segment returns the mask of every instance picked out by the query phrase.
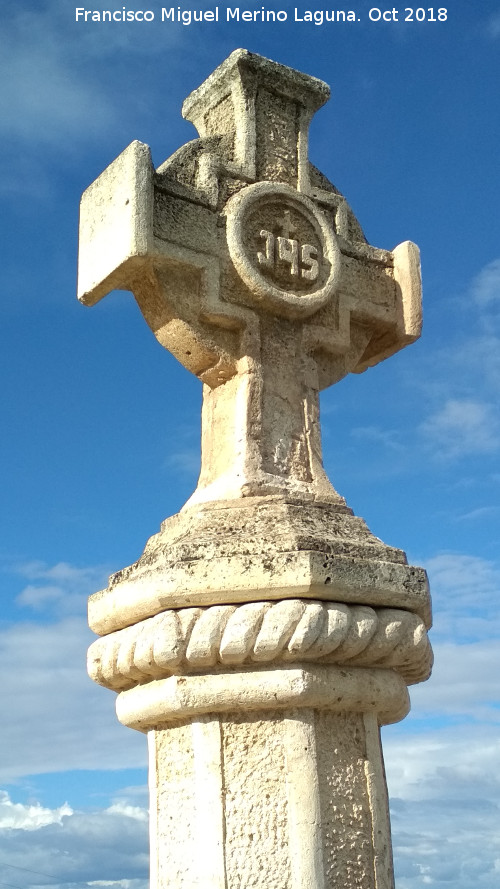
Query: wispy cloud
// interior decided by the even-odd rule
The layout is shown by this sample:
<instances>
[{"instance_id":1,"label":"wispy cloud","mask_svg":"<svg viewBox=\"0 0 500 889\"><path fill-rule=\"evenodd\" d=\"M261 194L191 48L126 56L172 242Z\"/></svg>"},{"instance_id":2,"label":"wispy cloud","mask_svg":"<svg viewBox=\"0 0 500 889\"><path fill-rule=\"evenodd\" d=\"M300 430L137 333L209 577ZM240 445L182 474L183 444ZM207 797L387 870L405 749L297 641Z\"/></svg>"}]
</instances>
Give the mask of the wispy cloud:
<instances>
[{"instance_id":1,"label":"wispy cloud","mask_svg":"<svg viewBox=\"0 0 500 889\"><path fill-rule=\"evenodd\" d=\"M432 677L425 686L417 686L412 691L412 702L422 720L437 717L441 718L445 716L460 721L469 720L484 725L493 724L497 726L497 734L500 729L500 695L498 685L498 677L500 669L500 627L497 619L494 637L487 640L470 644L438 643L433 644L435 659ZM473 630L479 629L471 621ZM461 736L458 731L457 740Z\"/></svg>"},{"instance_id":2,"label":"wispy cloud","mask_svg":"<svg viewBox=\"0 0 500 889\"><path fill-rule=\"evenodd\" d=\"M471 555L456 553L442 553L428 560L425 565L428 572L433 596L434 624L431 635L435 656L435 663L431 679L423 685L414 686L411 691L413 722L420 724L418 735L421 731L438 744L437 749L455 742L464 754L467 745L462 742L474 729L481 744L485 737L493 739L496 746L500 745L500 693L498 685L498 676L500 672L500 615L498 609L500 594L500 563ZM425 728L436 719L455 727L444 737ZM408 763L407 767L425 770L433 763L432 759L427 763ZM415 745L424 744L422 738L414 737L407 742ZM479 725L485 730L484 738L480 739ZM468 750L468 762L473 760L473 751Z\"/></svg>"},{"instance_id":3,"label":"wispy cloud","mask_svg":"<svg viewBox=\"0 0 500 889\"><path fill-rule=\"evenodd\" d=\"M500 639L500 614L498 608L500 597L500 563L473 555L454 553L441 553L423 562L429 575L433 597L435 622L433 633L444 643L482 642L488 639L496 638Z\"/></svg>"},{"instance_id":4,"label":"wispy cloud","mask_svg":"<svg viewBox=\"0 0 500 889\"><path fill-rule=\"evenodd\" d=\"M352 429L351 433L353 437L367 440L381 445L390 450L400 452L405 451L405 446L400 440L399 433L395 430L385 429L375 426L370 426L366 427L357 427Z\"/></svg>"},{"instance_id":5,"label":"wispy cloud","mask_svg":"<svg viewBox=\"0 0 500 889\"><path fill-rule=\"evenodd\" d=\"M500 420L496 407L489 403L467 399L449 398L445 404L420 424L419 430L427 445L436 457L443 459L457 458L473 454L494 453L500 446Z\"/></svg>"},{"instance_id":6,"label":"wispy cloud","mask_svg":"<svg viewBox=\"0 0 500 889\"><path fill-rule=\"evenodd\" d=\"M500 448L500 260L496 258L488 263L473 276L456 302L455 311L460 316L460 324L451 326L442 342L426 353L418 374L411 382L420 390L416 408L425 411L421 420L416 422L418 448L437 460L461 460L465 458L496 453Z\"/></svg>"},{"instance_id":7,"label":"wispy cloud","mask_svg":"<svg viewBox=\"0 0 500 889\"><path fill-rule=\"evenodd\" d=\"M87 885L91 887L96 887L96 889L107 889L107 887L114 887L114 889L145 889L143 888L149 889L149 882L146 884L142 881L124 879L119 881L111 880L88 881Z\"/></svg>"},{"instance_id":8,"label":"wispy cloud","mask_svg":"<svg viewBox=\"0 0 500 889\"><path fill-rule=\"evenodd\" d=\"M500 11L490 17L487 23L487 31L488 35L492 38L496 38L500 37Z\"/></svg>"},{"instance_id":9,"label":"wispy cloud","mask_svg":"<svg viewBox=\"0 0 500 889\"><path fill-rule=\"evenodd\" d=\"M65 27L56 14L52 16L45 11L32 11L12 15L4 20L0 37L0 70L9 87L0 93L0 130L3 139L20 140L32 146L58 144L61 138L79 134L80 139L85 132L81 121L87 121L90 132L109 131L116 119L114 107L90 73L84 78L80 77L68 49L68 41L64 37Z\"/></svg>"},{"instance_id":10,"label":"wispy cloud","mask_svg":"<svg viewBox=\"0 0 500 889\"><path fill-rule=\"evenodd\" d=\"M62 562L50 566L39 560L16 565L14 569L16 573L31 581L20 593L16 600L18 605L29 607L39 612L56 609L58 615L77 614L85 614L87 597L105 586L110 572L105 566L78 567Z\"/></svg>"},{"instance_id":11,"label":"wispy cloud","mask_svg":"<svg viewBox=\"0 0 500 889\"><path fill-rule=\"evenodd\" d=\"M396 729L384 728L384 747L386 754L391 793L394 798L413 800L435 799L441 795L449 798L475 799L480 786L488 799L497 797L500 792L500 779L494 764L500 753L500 739L497 726L462 725L458 732L456 724L436 728L430 727L425 731L411 733L411 718Z\"/></svg>"},{"instance_id":12,"label":"wispy cloud","mask_svg":"<svg viewBox=\"0 0 500 889\"><path fill-rule=\"evenodd\" d=\"M440 596L440 601L452 594L462 607L473 596L476 601L479 596L483 608L486 604L494 605L493 597L500 593L500 567L496 562L473 555L454 553L441 553L426 561L426 568L432 576L433 584Z\"/></svg>"},{"instance_id":13,"label":"wispy cloud","mask_svg":"<svg viewBox=\"0 0 500 889\"><path fill-rule=\"evenodd\" d=\"M384 730L384 750L390 794L395 863L398 889L414 889L429 884L441 889L451 885L456 889L469 889L472 884L483 889L492 889L499 881L500 840L497 828L500 811L500 783L496 764L500 755L500 697L498 683L500 668L500 616L498 610L500 591L500 562L462 553L441 553L426 561L433 593L435 626L431 634L435 655L434 673L428 683L411 688L412 713L405 723Z\"/></svg>"},{"instance_id":14,"label":"wispy cloud","mask_svg":"<svg viewBox=\"0 0 500 889\"><path fill-rule=\"evenodd\" d=\"M0 738L0 783L10 783L24 776L67 771L74 769L113 769L142 767L146 760L145 740L138 733L126 730L115 719L112 695L92 683L86 674L86 651L93 638L83 617L68 617L48 625L17 624L0 632L0 672L3 678L0 688L0 710L10 715L3 723Z\"/></svg>"},{"instance_id":15,"label":"wispy cloud","mask_svg":"<svg viewBox=\"0 0 500 889\"><path fill-rule=\"evenodd\" d=\"M121 119L124 108L139 110L149 106L152 97L145 94L137 83L138 70L130 77L130 64L124 61L142 55L149 61L157 55L162 65L165 54L179 52L184 42L194 39L181 24L164 28L160 21L140 26L75 21L75 8L58 0L46 0L40 4L11 5L2 18L2 30L0 36L0 72L9 87L0 94L0 132L3 138L13 138L29 146L60 146L62 138L66 139L65 149L72 151L72 139L79 142L98 137L100 141L114 131ZM170 81L176 76L176 67L173 61L170 70ZM163 90L163 106L170 100ZM202 0L201 6L209 5L208 0ZM127 102L120 101L126 92Z\"/></svg>"},{"instance_id":16,"label":"wispy cloud","mask_svg":"<svg viewBox=\"0 0 500 889\"><path fill-rule=\"evenodd\" d=\"M165 467L178 471L184 474L198 476L200 469L200 457L199 448L186 448L181 451L171 452L165 460Z\"/></svg>"},{"instance_id":17,"label":"wispy cloud","mask_svg":"<svg viewBox=\"0 0 500 889\"><path fill-rule=\"evenodd\" d=\"M497 603L500 590L500 564L473 556L447 553L438 555L427 562L435 601L436 619L435 667L430 681L411 690L412 714L403 724L384 729L384 751L390 796L397 886L412 889L426 885L469 889L473 878L475 886L491 889L497 884L496 868L500 852L500 842L496 826L500 810L500 786L496 765L500 752L500 703L497 677L500 669L500 622ZM478 844L483 854L477 856Z\"/></svg>"},{"instance_id":18,"label":"wispy cloud","mask_svg":"<svg viewBox=\"0 0 500 889\"><path fill-rule=\"evenodd\" d=\"M500 506L485 506L483 507L479 507L457 516L456 521L470 521L481 520L485 518L490 517L498 513L500 510Z\"/></svg>"},{"instance_id":19,"label":"wispy cloud","mask_svg":"<svg viewBox=\"0 0 500 889\"><path fill-rule=\"evenodd\" d=\"M171 61L169 79L171 85L179 70L171 56L179 50L181 72L184 55L180 50L183 42L189 39L182 25L167 28L154 24L152 28L120 26L115 23L95 25L75 22L75 7L57 0L46 0L38 4L12 4L2 12L2 26L0 34L0 77L8 87L0 91L0 136L3 161L0 176L0 196L9 199L29 192L30 200L53 193L55 183L80 160L83 147L87 160L92 146L99 145L101 158L107 155L104 147L111 143L116 154L116 143L124 147L131 138L140 137L140 130L130 133L130 120L134 120L138 129L146 117L149 125L153 117L152 110L158 105L164 114L172 100L170 89L165 92L161 87L166 53ZM147 72L155 56L158 62L159 73L153 86ZM130 60L139 56L147 58L147 65L131 67Z\"/></svg>"},{"instance_id":20,"label":"wispy cloud","mask_svg":"<svg viewBox=\"0 0 500 889\"><path fill-rule=\"evenodd\" d=\"M488 307L495 303L500 307L500 259L496 259L483 268L473 281L471 287L471 294L478 305L482 307ZM500 25L500 14L499 16L499 27Z\"/></svg>"}]
</instances>

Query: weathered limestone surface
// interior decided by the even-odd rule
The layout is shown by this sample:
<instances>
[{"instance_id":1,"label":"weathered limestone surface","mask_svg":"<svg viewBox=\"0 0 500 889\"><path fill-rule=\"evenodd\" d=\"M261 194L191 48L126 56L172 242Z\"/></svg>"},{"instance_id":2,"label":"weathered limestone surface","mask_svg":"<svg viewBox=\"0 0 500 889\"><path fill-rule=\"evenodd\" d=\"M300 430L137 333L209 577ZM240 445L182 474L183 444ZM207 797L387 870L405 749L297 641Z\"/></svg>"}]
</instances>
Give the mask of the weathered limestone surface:
<instances>
[{"instance_id":1,"label":"weathered limestone surface","mask_svg":"<svg viewBox=\"0 0 500 889\"><path fill-rule=\"evenodd\" d=\"M241 887L343 887L347 888L389 886L392 869L387 833L387 805L383 777L375 772L381 759L376 716L308 708L258 711L251 714L230 713L172 725L150 733L151 763L158 795L153 797L151 811L152 831L159 841L152 849L151 883L175 889L180 886ZM173 827L171 833L164 831L167 818ZM175 844L168 841L175 832Z\"/></svg>"},{"instance_id":2,"label":"weathered limestone surface","mask_svg":"<svg viewBox=\"0 0 500 889\"><path fill-rule=\"evenodd\" d=\"M150 754L152 885L155 889L247 889L393 889L389 817L378 726L404 718L409 708L407 685L427 679L433 661L427 633L432 618L426 572L408 564L404 553L378 540L332 487L323 469L319 417L319 391L351 372L360 373L415 340L421 333L421 295L418 247L405 241L391 252L370 246L345 199L308 160L308 127L313 114L330 96L323 82L238 49L184 102L183 113L201 134L154 171L148 147L134 141L83 194L80 219L79 298L90 306L115 288L131 289L156 339L203 382L202 465L197 489L179 514L166 520L136 563L112 576L107 589L89 598L89 623L100 637L89 649L89 674L99 683L118 692L117 713L123 723L148 734Z\"/></svg>"},{"instance_id":3,"label":"weathered limestone surface","mask_svg":"<svg viewBox=\"0 0 500 889\"><path fill-rule=\"evenodd\" d=\"M138 562L111 577L108 589L91 597L89 601L89 619L91 627L97 634L108 633L169 608L220 603L303 597L380 606L397 607L418 613L429 626L430 612L427 578L423 569L408 566L404 552L387 546L371 534L363 520L354 516L346 506L274 496L194 506L164 522L162 530L148 541L143 555Z\"/></svg>"}]
</instances>

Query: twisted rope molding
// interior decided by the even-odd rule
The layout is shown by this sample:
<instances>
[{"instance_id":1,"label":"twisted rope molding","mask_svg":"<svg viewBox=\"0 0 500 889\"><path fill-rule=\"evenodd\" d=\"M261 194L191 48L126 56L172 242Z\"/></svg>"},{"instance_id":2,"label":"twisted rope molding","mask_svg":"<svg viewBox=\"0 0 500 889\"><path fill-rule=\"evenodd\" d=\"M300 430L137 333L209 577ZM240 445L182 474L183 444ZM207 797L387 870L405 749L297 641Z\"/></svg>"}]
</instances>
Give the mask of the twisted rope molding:
<instances>
[{"instance_id":1,"label":"twisted rope molding","mask_svg":"<svg viewBox=\"0 0 500 889\"><path fill-rule=\"evenodd\" d=\"M393 668L410 684L426 680L432 667L432 652L423 621L416 615L403 610L307 600L289 599L276 602L260 602L169 610L96 640L90 647L88 655L88 671L91 678L103 686L120 691L145 682L175 674L198 672L220 668L303 661Z\"/></svg>"}]
</instances>

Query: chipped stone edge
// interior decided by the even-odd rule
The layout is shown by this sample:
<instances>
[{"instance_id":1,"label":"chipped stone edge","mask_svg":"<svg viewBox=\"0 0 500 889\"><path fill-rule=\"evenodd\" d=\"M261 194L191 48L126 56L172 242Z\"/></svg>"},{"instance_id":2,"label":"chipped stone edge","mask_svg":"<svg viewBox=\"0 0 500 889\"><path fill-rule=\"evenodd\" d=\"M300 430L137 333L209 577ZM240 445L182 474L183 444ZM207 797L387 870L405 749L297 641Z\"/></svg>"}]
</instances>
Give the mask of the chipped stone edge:
<instances>
[{"instance_id":1,"label":"chipped stone edge","mask_svg":"<svg viewBox=\"0 0 500 889\"><path fill-rule=\"evenodd\" d=\"M271 556L244 556L218 557L217 572L213 574L213 563L202 559L178 562L159 571L143 572L137 577L120 582L111 588L94 594L89 598L88 613L90 628L98 635L105 635L171 608L181 608L219 604L237 604L245 602L301 598L383 607L400 608L419 615L428 629L432 624L429 588L426 573L420 568L377 560L358 560L317 551L302 550L297 552L286 552Z\"/></svg>"}]
</instances>

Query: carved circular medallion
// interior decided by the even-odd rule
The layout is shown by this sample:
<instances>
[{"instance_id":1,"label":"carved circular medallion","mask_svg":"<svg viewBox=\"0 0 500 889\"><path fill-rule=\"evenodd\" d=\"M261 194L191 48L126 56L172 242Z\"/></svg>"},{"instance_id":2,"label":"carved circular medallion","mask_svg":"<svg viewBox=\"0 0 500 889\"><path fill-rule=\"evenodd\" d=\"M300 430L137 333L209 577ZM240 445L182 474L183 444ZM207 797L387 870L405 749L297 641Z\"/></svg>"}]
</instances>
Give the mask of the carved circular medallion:
<instances>
[{"instance_id":1,"label":"carved circular medallion","mask_svg":"<svg viewBox=\"0 0 500 889\"><path fill-rule=\"evenodd\" d=\"M227 239L230 256L234 266L253 297L264 307L276 314L291 318L307 317L325 305L338 286L341 266L340 253L334 233L325 216L310 199L286 185L269 182L260 182L247 187L229 200L226 208L227 220Z\"/></svg>"}]
</instances>

